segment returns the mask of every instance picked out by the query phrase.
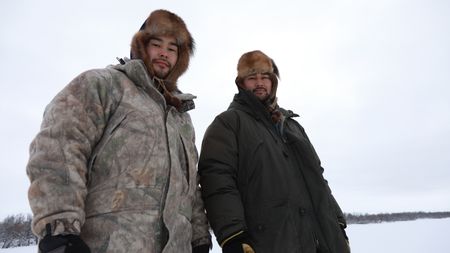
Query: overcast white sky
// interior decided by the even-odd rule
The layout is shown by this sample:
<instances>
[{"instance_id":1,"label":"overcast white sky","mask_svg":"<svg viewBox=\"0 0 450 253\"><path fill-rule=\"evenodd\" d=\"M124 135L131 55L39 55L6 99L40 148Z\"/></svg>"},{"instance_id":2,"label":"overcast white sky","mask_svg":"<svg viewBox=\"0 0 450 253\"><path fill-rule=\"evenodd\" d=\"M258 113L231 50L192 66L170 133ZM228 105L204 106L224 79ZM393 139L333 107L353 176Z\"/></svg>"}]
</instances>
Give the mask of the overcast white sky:
<instances>
[{"instance_id":1,"label":"overcast white sky","mask_svg":"<svg viewBox=\"0 0 450 253\"><path fill-rule=\"evenodd\" d=\"M301 115L298 120L305 128L323 163L325 174L337 199L345 212L363 212L435 211L450 210L450 2L446 0L363 0L233 1L130 1L95 1L5 0L0 2L0 76L1 80L0 105L0 219L10 214L30 212L27 197L28 180L25 169L28 158L28 146L38 131L45 106L63 87L82 71L118 63L114 57L128 56L131 38L152 10L163 8L173 11L184 19L197 43L197 49L188 71L179 81L180 90L198 95L196 110L191 113L196 129L199 147L205 129L217 114L226 109L236 91L234 83L237 60L246 51L260 49L273 58L279 67L281 75L278 92L280 105Z\"/></svg>"}]
</instances>

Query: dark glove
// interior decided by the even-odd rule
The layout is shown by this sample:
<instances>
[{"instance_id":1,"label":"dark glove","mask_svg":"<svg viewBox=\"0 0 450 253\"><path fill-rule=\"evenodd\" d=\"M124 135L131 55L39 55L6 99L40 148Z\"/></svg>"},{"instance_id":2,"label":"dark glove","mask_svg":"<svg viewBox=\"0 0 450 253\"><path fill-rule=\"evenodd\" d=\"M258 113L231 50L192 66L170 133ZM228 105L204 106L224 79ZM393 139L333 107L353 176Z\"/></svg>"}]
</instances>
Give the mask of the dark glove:
<instances>
[{"instance_id":1,"label":"dark glove","mask_svg":"<svg viewBox=\"0 0 450 253\"><path fill-rule=\"evenodd\" d=\"M231 236L227 239L225 241L222 246L222 252L225 253L255 253L255 252L251 246L249 238L246 232L240 232Z\"/></svg>"},{"instance_id":2,"label":"dark glove","mask_svg":"<svg viewBox=\"0 0 450 253\"><path fill-rule=\"evenodd\" d=\"M90 249L81 238L77 235L55 235L57 236L46 235L39 243L39 249L41 253L90 253Z\"/></svg>"},{"instance_id":3,"label":"dark glove","mask_svg":"<svg viewBox=\"0 0 450 253\"><path fill-rule=\"evenodd\" d=\"M210 245L206 244L202 245L201 245L194 247L193 246L192 253L208 253L210 248Z\"/></svg>"}]
</instances>

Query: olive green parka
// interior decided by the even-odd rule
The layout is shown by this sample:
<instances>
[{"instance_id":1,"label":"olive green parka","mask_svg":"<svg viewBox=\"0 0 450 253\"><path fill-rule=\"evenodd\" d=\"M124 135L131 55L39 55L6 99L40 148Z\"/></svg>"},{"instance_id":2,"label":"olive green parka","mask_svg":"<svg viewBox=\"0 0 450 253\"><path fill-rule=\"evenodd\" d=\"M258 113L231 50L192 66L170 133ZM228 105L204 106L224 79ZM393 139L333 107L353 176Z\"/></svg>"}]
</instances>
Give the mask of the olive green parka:
<instances>
[{"instance_id":1,"label":"olive green parka","mask_svg":"<svg viewBox=\"0 0 450 253\"><path fill-rule=\"evenodd\" d=\"M303 128L298 122L292 119L295 115L290 111L282 110L285 119L279 124L272 123L270 116L261 102L251 93L240 88L238 93L227 110L216 117L204 135L199 163L202 194L204 200L208 218L219 244L239 231L246 231L249 235L251 244L256 253L290 252L312 253L318 252L341 253L349 252L344 229L346 224L342 211L335 200L324 177L320 161Z\"/></svg>"}]
</instances>

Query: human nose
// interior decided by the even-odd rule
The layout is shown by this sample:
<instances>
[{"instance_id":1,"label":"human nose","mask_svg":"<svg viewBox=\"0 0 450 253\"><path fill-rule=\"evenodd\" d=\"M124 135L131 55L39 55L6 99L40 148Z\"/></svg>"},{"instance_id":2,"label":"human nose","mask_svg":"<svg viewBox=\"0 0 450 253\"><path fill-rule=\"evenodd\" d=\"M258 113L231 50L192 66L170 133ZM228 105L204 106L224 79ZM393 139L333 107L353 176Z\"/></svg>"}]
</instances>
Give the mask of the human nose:
<instances>
[{"instance_id":1,"label":"human nose","mask_svg":"<svg viewBox=\"0 0 450 253\"><path fill-rule=\"evenodd\" d=\"M159 56L163 58L168 58L168 50L164 49L165 48L160 48L159 52Z\"/></svg>"},{"instance_id":2,"label":"human nose","mask_svg":"<svg viewBox=\"0 0 450 253\"><path fill-rule=\"evenodd\" d=\"M257 79L256 77L256 85L257 87L261 87L264 86L263 79L258 77Z\"/></svg>"}]
</instances>

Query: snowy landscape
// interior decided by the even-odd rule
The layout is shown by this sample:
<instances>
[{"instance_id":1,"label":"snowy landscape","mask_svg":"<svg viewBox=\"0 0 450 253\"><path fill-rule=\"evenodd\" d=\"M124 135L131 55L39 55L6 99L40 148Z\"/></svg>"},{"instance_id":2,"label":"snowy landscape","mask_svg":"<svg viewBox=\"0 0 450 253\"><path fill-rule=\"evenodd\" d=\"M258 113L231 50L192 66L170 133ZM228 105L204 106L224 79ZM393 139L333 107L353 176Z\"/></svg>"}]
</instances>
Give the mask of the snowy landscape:
<instances>
[{"instance_id":1,"label":"snowy landscape","mask_svg":"<svg viewBox=\"0 0 450 253\"><path fill-rule=\"evenodd\" d=\"M0 1L1 16L0 69L2 78L0 98L0 141L0 171L3 175L0 179L0 221L12 214L31 213L28 200L29 180L25 170L28 159L29 146L39 129L45 107L62 88L82 71L118 63L115 58L129 55L130 40L150 11L161 8L173 11L185 20L195 38L197 50L187 72L180 81L180 90L197 95L196 108L191 114L196 133L197 146L200 150L203 134L216 115L226 109L236 91L235 68L239 56L248 50L261 49L276 60L281 76L277 92L281 106L300 114L299 121L306 129L322 162L334 196L345 213L393 213L417 211L432 212L450 212L450 112L450 70L450 25L450 1L435 0L339 1L270 1L266 0L250 1L132 1L89 0L64 1L50 0L38 1L24 0L20 1ZM423 218L416 220L349 225L347 231L353 253L450 253L450 218L433 219ZM38 251L35 246L0 249L0 253L29 253ZM221 249L214 240L213 253L221 253Z\"/></svg>"},{"instance_id":2,"label":"snowy landscape","mask_svg":"<svg viewBox=\"0 0 450 253\"><path fill-rule=\"evenodd\" d=\"M449 252L450 246L449 233L450 235L450 218L444 219L424 219L412 221L372 224L351 224L347 229L347 233L350 239L352 253L428 253ZM31 246L27 247L22 247L6 249L0 249L0 253L24 253L37 252L37 246ZM221 252L220 248L215 242L212 252L217 253Z\"/></svg>"}]
</instances>

